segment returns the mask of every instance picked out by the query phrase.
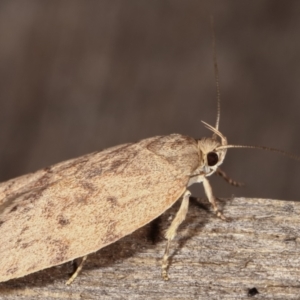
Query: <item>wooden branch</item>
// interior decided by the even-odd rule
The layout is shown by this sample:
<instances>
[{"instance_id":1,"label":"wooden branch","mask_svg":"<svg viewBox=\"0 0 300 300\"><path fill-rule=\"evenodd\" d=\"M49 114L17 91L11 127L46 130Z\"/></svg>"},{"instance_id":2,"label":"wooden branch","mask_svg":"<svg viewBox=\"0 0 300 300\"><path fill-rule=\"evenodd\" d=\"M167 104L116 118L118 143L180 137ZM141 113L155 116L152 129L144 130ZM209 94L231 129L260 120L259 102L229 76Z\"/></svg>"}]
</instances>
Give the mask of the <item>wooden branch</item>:
<instances>
[{"instance_id":1,"label":"wooden branch","mask_svg":"<svg viewBox=\"0 0 300 300\"><path fill-rule=\"evenodd\" d=\"M140 229L133 234L89 256L82 272L71 286L64 285L73 270L73 263L69 263L0 284L0 299L61 299L185 299L247 299L250 295L258 299L300 299L300 260L299 256L300 202L289 202L274 200L237 198L219 202L223 207L224 214L228 217L232 218L232 222L225 222L215 217L210 210L199 209L197 202L192 201L187 218L180 228L177 238L172 245L171 253L173 253L169 270L170 281L164 282L160 275L162 257L165 245L162 235L178 208L178 204L166 212L159 220ZM206 201L200 200L208 207Z\"/></svg>"}]
</instances>

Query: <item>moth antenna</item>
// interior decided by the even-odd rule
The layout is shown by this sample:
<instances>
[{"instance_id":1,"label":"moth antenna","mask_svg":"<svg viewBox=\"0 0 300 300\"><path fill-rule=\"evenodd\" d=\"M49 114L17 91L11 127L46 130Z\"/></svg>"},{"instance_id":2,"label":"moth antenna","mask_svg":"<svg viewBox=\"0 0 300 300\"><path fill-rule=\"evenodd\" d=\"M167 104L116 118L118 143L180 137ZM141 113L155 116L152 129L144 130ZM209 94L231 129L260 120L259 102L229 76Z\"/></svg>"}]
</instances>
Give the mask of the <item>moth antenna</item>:
<instances>
[{"instance_id":1,"label":"moth antenna","mask_svg":"<svg viewBox=\"0 0 300 300\"><path fill-rule=\"evenodd\" d=\"M218 66L217 62L216 45L216 40L215 31L214 20L213 16L211 16L211 20L212 38L213 58L214 68L214 73L216 86L217 98L217 117L216 122L215 129L219 130L220 115L221 111L220 100L220 94L219 75Z\"/></svg>"},{"instance_id":2,"label":"moth antenna","mask_svg":"<svg viewBox=\"0 0 300 300\"><path fill-rule=\"evenodd\" d=\"M278 153L282 155L290 158L297 161L300 161L300 156L289 153L285 151L274 148L264 146L260 146L254 145L256 146L244 145L224 145L217 147L216 151L217 150L232 148L247 148L264 150Z\"/></svg>"},{"instance_id":3,"label":"moth antenna","mask_svg":"<svg viewBox=\"0 0 300 300\"><path fill-rule=\"evenodd\" d=\"M219 136L220 137L222 142L222 146L226 147L227 143L227 138L217 129L207 123L203 121L201 121L205 126L205 127L213 132L215 136Z\"/></svg>"}]
</instances>

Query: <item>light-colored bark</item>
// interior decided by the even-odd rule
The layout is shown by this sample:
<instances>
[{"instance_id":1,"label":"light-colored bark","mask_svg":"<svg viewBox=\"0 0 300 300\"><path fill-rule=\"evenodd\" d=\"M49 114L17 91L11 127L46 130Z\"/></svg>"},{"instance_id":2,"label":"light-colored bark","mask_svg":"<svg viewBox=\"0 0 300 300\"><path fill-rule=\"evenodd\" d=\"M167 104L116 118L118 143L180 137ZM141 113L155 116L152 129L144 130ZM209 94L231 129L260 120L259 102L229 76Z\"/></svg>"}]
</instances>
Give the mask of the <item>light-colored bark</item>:
<instances>
[{"instance_id":1,"label":"light-colored bark","mask_svg":"<svg viewBox=\"0 0 300 300\"><path fill-rule=\"evenodd\" d=\"M162 236L179 206L177 204L163 215L159 222L159 238L156 244L152 242L150 236L154 236L156 227L150 224L117 242L89 256L83 270L70 287L64 284L73 270L73 264L69 263L38 272L22 278L0 283L0 299L151 299L249 299L248 290L255 287L259 293L253 297L257 299L300 299L300 260L299 256L300 202L290 202L274 200L237 198L218 202L225 216L232 218L231 222L225 222L215 217L212 212L201 209L191 203L187 218L180 227L178 236L171 245L171 262L169 270L170 281L166 282L161 279L161 259L164 251L165 241ZM208 203L201 200L207 207Z\"/></svg>"}]
</instances>

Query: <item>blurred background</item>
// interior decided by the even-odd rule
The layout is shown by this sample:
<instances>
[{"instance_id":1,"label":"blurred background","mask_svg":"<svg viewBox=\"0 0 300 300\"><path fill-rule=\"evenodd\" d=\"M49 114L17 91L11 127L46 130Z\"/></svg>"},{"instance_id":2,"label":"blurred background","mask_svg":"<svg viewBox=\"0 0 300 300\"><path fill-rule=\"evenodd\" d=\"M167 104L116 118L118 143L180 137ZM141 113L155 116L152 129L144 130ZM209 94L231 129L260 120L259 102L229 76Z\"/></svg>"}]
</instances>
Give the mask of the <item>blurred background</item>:
<instances>
[{"instance_id":1,"label":"blurred background","mask_svg":"<svg viewBox=\"0 0 300 300\"><path fill-rule=\"evenodd\" d=\"M55 0L33 1L0 0L0 180L3 181L61 161L115 145L158 135L180 133L198 138L212 134L202 126L201 119L215 125L216 111L216 92L214 75L210 15L214 15L221 91L221 117L220 130L233 144L264 145L281 149L300 155L300 1L263 0L249 1L223 1L107 0L99 1ZM222 167L232 178L247 183L243 188L232 187L215 175L211 180L216 196L224 198L232 195L292 200L300 200L300 163L273 153L256 150L230 149ZM201 186L193 190L196 196L203 196L203 190Z\"/></svg>"}]
</instances>

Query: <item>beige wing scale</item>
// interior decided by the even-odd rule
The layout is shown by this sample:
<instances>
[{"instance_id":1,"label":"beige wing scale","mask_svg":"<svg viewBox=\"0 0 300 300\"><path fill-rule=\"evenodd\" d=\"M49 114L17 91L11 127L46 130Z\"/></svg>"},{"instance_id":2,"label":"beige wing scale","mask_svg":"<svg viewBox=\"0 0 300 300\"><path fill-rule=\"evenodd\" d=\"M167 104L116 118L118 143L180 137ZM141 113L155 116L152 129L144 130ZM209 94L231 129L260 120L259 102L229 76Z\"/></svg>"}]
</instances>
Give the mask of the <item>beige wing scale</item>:
<instances>
[{"instance_id":1,"label":"beige wing scale","mask_svg":"<svg viewBox=\"0 0 300 300\"><path fill-rule=\"evenodd\" d=\"M158 150L173 143L177 144L167 157L172 157L172 151L176 151L184 146L177 142L178 138L186 139L179 135L170 135L166 144L162 144L164 137L158 137L144 140L135 144L127 144L115 147L61 163L45 169L0 184L0 233L1 237L0 250L0 281L4 281L38 271L85 255L94 252L143 226L161 214L179 198L185 190L189 177L182 174L182 170L160 155ZM194 146L191 140L190 145L190 152ZM188 163L184 161L178 165Z\"/></svg>"}]
</instances>

